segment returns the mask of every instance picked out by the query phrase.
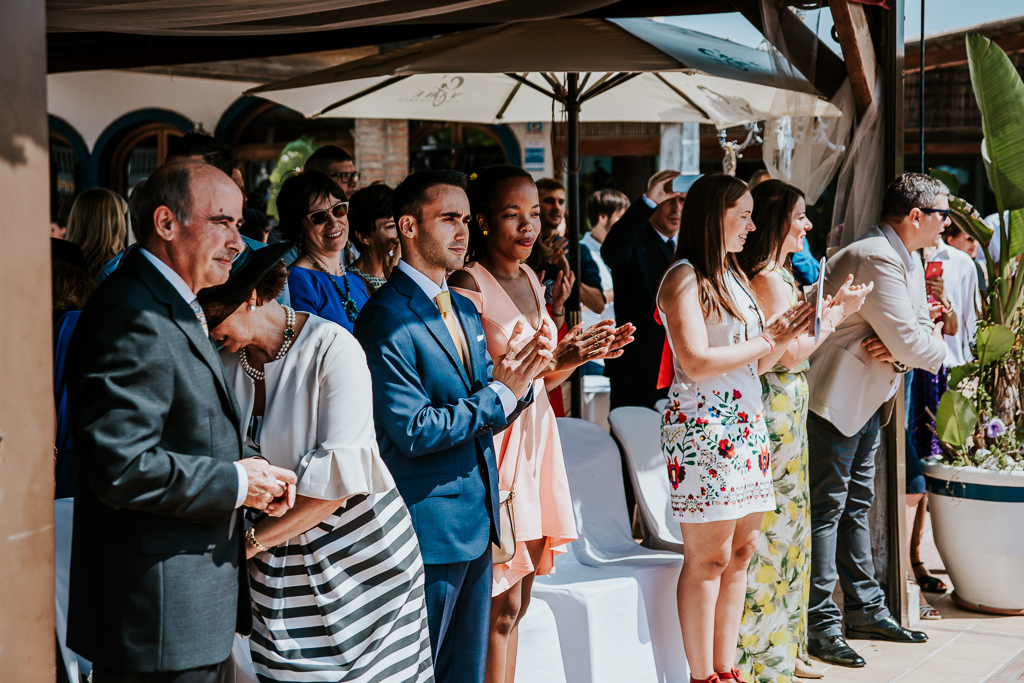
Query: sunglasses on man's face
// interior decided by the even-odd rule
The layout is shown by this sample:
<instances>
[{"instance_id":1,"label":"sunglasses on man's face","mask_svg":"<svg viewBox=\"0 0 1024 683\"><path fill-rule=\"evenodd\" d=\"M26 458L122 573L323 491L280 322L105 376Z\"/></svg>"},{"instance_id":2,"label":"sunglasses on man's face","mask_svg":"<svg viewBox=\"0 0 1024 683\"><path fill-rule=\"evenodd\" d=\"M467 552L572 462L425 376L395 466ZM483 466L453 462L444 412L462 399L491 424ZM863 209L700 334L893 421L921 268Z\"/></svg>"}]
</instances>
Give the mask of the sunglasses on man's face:
<instances>
[{"instance_id":1,"label":"sunglasses on man's face","mask_svg":"<svg viewBox=\"0 0 1024 683\"><path fill-rule=\"evenodd\" d=\"M361 179L361 172L337 172L329 174L330 178L337 180L344 184L348 184L350 181L357 182Z\"/></svg>"},{"instance_id":2,"label":"sunglasses on man's face","mask_svg":"<svg viewBox=\"0 0 1024 683\"><path fill-rule=\"evenodd\" d=\"M339 202L327 209L321 209L313 211L307 214L307 219L314 225L323 225L327 220L329 213L337 219L345 217L348 212L349 202Z\"/></svg>"},{"instance_id":3,"label":"sunglasses on man's face","mask_svg":"<svg viewBox=\"0 0 1024 683\"><path fill-rule=\"evenodd\" d=\"M939 214L942 220L945 221L949 216L951 209L922 208L919 210L925 213Z\"/></svg>"}]
</instances>

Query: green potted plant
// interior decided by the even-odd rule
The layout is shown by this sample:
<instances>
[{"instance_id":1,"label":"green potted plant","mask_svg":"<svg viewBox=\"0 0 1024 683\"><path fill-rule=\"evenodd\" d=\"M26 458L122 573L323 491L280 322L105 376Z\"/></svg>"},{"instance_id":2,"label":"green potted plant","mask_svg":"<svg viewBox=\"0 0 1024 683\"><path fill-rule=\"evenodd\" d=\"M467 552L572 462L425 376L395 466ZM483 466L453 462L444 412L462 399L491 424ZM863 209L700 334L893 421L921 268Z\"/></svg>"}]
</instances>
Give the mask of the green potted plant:
<instances>
[{"instance_id":1,"label":"green potted plant","mask_svg":"<svg viewBox=\"0 0 1024 683\"><path fill-rule=\"evenodd\" d=\"M955 588L954 599L963 606L984 612L1024 614L1024 523L1024 413L1021 406L1024 395L1024 322L1020 313L1024 268L1019 257L1024 253L1024 83L1005 53L990 39L968 33L966 41L973 88L981 112L984 138L981 148L987 175L995 196L1001 229L994 236L970 204L953 195L950 199L952 221L982 244L989 283L973 345L975 361L950 371L948 390L942 395L935 417L936 433L946 452L936 461L924 465L935 541ZM958 188L955 178L940 171L932 171L956 195ZM999 239L999 261L993 260L987 247L991 239Z\"/></svg>"}]
</instances>

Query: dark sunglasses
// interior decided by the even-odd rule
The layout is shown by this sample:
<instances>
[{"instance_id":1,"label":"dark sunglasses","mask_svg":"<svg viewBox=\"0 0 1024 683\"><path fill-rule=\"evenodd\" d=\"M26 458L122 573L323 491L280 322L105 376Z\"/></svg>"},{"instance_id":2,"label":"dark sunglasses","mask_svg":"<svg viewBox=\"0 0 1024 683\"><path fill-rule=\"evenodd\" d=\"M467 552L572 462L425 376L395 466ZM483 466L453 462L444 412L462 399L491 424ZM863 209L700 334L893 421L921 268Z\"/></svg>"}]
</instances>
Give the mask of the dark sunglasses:
<instances>
[{"instance_id":1,"label":"dark sunglasses","mask_svg":"<svg viewBox=\"0 0 1024 683\"><path fill-rule=\"evenodd\" d=\"M941 215L942 220L945 221L949 216L951 209L949 208L943 210L934 208L920 208L919 210L925 213L930 213L937 214Z\"/></svg>"},{"instance_id":2,"label":"dark sunglasses","mask_svg":"<svg viewBox=\"0 0 1024 683\"><path fill-rule=\"evenodd\" d=\"M306 216L309 221L314 225L322 225L327 221L328 213L339 219L344 217L348 214L349 203L347 202L339 202L335 204L328 209L321 209L310 212Z\"/></svg>"},{"instance_id":3,"label":"dark sunglasses","mask_svg":"<svg viewBox=\"0 0 1024 683\"><path fill-rule=\"evenodd\" d=\"M330 178L340 180L341 183L349 183L350 181L358 182L361 177L361 172L337 172L328 175Z\"/></svg>"}]
</instances>

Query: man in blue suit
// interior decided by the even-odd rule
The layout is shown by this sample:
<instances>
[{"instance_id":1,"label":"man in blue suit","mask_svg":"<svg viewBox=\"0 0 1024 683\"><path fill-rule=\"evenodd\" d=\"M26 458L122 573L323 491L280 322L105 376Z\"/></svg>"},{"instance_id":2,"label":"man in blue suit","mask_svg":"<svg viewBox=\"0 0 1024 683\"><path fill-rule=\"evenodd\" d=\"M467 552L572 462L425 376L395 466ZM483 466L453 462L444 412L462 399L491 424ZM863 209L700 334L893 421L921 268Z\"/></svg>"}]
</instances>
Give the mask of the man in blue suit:
<instances>
[{"instance_id":1,"label":"man in blue suit","mask_svg":"<svg viewBox=\"0 0 1024 683\"><path fill-rule=\"evenodd\" d=\"M491 433L505 428L532 397L526 397L535 378L549 361L551 341L543 331L523 339L514 334L504 357L492 364L479 315L470 301L448 290L446 273L462 268L468 243L470 214L465 175L451 171L431 171L412 174L395 189L394 208L403 257L385 285L366 303L353 329L366 354L373 381L374 416L380 450L411 513L425 565L425 593L437 683L481 683L484 679L491 596L491 542L498 543L498 473Z\"/></svg>"}]
</instances>

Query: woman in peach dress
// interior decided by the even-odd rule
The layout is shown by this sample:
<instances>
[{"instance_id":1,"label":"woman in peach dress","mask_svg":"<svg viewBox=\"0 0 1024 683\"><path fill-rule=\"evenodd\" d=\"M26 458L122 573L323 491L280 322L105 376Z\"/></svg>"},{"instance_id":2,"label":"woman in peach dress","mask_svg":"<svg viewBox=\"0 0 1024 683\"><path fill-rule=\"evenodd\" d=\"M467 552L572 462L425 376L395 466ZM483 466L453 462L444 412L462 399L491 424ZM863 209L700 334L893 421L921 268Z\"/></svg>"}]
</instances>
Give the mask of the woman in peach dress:
<instances>
[{"instance_id":1,"label":"woman in peach dress","mask_svg":"<svg viewBox=\"0 0 1024 683\"><path fill-rule=\"evenodd\" d=\"M517 626L528 606L534 576L553 573L555 555L565 551L565 544L577 538L572 504L555 417L548 400L547 390L560 384L579 365L587 361L616 356L631 339L632 325L615 328L613 321L604 321L584 331L574 327L557 345L551 365L535 383L533 391L534 404L509 427L496 436L500 490L507 491L514 485L513 509L516 537L516 553L510 562L493 566L491 621L486 674L486 683L513 683L517 648ZM494 165L471 176L468 192L473 218L470 235L469 266L448 278L452 287L472 300L480 312L491 357L500 357L518 324L523 334L532 334L542 325L549 326L554 339L554 324L544 306L544 292L533 271L521 263L529 256L540 229L538 192L531 176L520 168ZM574 281L571 277L555 282L555 307L562 307Z\"/></svg>"}]
</instances>

